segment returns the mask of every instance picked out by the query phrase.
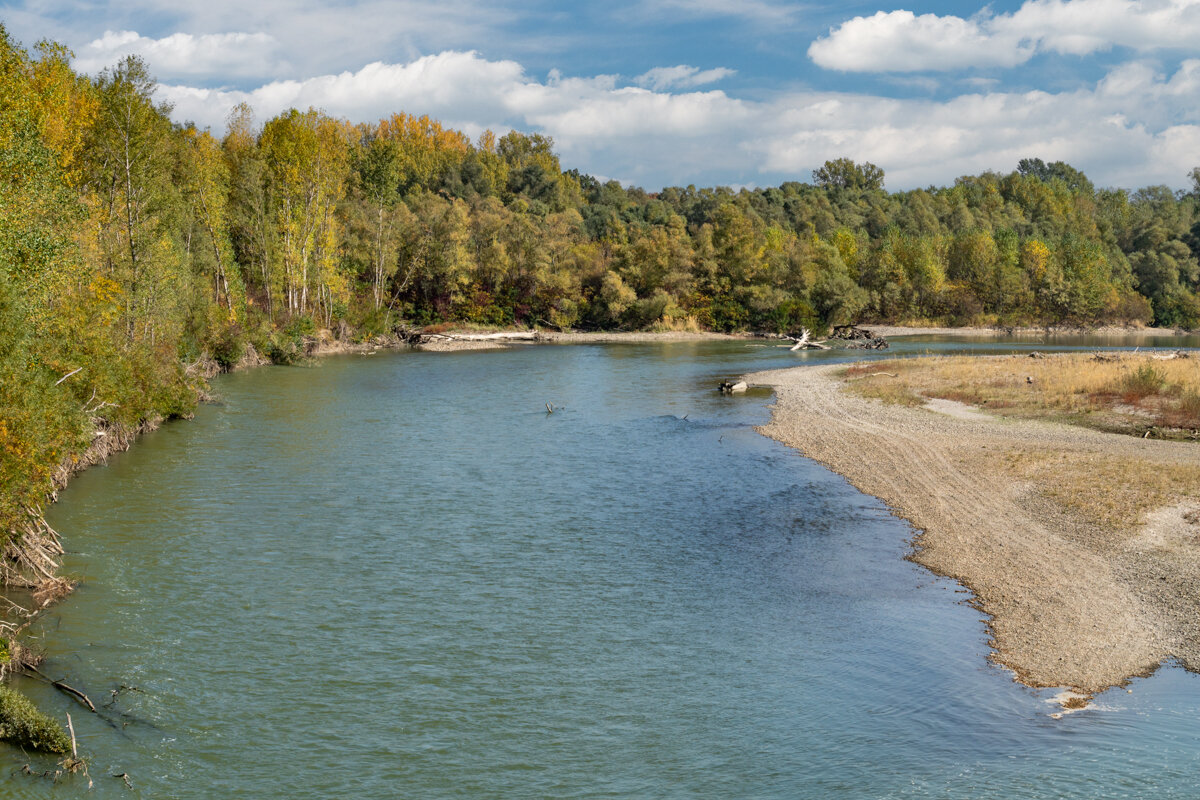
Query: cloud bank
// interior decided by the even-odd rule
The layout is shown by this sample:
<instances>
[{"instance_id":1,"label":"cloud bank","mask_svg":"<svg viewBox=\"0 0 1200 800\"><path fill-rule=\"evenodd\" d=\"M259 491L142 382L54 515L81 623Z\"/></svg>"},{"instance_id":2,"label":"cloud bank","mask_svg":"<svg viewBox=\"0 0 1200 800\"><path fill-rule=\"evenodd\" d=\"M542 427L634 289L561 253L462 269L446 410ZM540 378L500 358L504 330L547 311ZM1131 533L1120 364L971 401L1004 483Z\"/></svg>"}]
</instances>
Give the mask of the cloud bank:
<instances>
[{"instance_id":1,"label":"cloud bank","mask_svg":"<svg viewBox=\"0 0 1200 800\"><path fill-rule=\"evenodd\" d=\"M81 48L75 63L77 69L86 73L95 74L114 65L128 55L141 55L162 77L241 77L273 74L288 67L279 57L279 43L273 36L263 33L233 33L197 35L178 33L159 39L144 37L133 31L106 31L103 35Z\"/></svg>"},{"instance_id":2,"label":"cloud bank","mask_svg":"<svg viewBox=\"0 0 1200 800\"><path fill-rule=\"evenodd\" d=\"M903 72L1016 66L1043 52L1083 56L1121 46L1144 52L1166 49L1194 49L1200 37L1200 3L1195 0L1028 0L1012 14L994 14L986 8L970 18L929 14L917 15L905 9L852 18L810 44L808 57L821 67L849 72Z\"/></svg>"},{"instance_id":3,"label":"cloud bank","mask_svg":"<svg viewBox=\"0 0 1200 800\"><path fill-rule=\"evenodd\" d=\"M536 79L513 60L489 60L474 52L447 51L401 64L373 63L355 71L300 80L274 81L245 92L166 84L160 88L163 98L175 103L175 116L221 130L231 106L248 101L263 121L289 107L317 107L355 121L373 120L397 110L430 115L474 135L485 129L538 131L554 137L565 165L657 189L667 184L762 183L809 179L811 171L826 160L843 156L883 166L891 190L948 183L958 176L990 169L1009 171L1023 156L1066 161L1088 173L1098 184L1136 187L1162 182L1179 188L1200 158L1200 60L1188 60L1168 76L1141 62L1125 64L1090 87L1066 93L982 91L944 101L890 98L849 93L797 91L754 100L740 99L718 90L688 90L688 81L708 80L705 72L690 66L658 68L625 83L617 76Z\"/></svg>"}]
</instances>

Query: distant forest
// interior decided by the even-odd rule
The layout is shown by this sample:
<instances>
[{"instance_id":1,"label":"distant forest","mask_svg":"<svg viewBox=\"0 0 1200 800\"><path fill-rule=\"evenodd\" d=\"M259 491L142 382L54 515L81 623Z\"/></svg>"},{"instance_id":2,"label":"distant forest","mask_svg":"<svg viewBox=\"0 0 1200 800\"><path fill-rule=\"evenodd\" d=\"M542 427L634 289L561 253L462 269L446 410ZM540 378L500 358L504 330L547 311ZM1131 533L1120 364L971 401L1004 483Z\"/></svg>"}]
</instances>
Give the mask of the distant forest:
<instances>
[{"instance_id":1,"label":"distant forest","mask_svg":"<svg viewBox=\"0 0 1200 800\"><path fill-rule=\"evenodd\" d=\"M672 187L653 193L563 169L548 137L514 132L471 139L428 118L401 112L377 122L353 123L316 110L291 110L259 123L248 106L234 109L224 137L171 121L146 64L132 56L94 78L75 73L67 49L45 41L26 51L0 27L0 530L16 531L47 494L53 470L107 429L131 428L148 418L189 413L198 383L185 368L205 355L232 366L250 343L279 362L293 358L299 338L327 328L340 337L368 338L406 326L440 323L590 329L678 329L791 331L852 322L924 322L981 325L1135 323L1193 328L1200 324L1200 169L1194 191L1099 189L1067 163L1024 159L1013 173L962 177L950 187L888 193L880 168L843 159L827 162L806 181L764 189Z\"/></svg>"}]
</instances>

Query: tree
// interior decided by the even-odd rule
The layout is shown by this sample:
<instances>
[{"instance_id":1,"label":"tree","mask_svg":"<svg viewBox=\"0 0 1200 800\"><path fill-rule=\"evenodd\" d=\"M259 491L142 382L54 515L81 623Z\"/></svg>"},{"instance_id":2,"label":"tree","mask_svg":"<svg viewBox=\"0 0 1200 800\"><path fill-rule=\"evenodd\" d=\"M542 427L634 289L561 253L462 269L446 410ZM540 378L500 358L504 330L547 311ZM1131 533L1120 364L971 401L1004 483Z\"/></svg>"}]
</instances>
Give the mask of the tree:
<instances>
[{"instance_id":1,"label":"tree","mask_svg":"<svg viewBox=\"0 0 1200 800\"><path fill-rule=\"evenodd\" d=\"M272 196L272 219L279 242L288 310L293 314L309 314L309 289L315 287L319 302L327 303L332 300L331 288L340 283L337 274L339 223L333 211L344 195L348 163L348 141L350 132L345 124L313 109L303 113L294 109L267 122L260 139L269 173Z\"/></svg>"},{"instance_id":2,"label":"tree","mask_svg":"<svg viewBox=\"0 0 1200 800\"><path fill-rule=\"evenodd\" d=\"M390 228L390 212L399 200L400 170L399 147L395 140L379 136L368 130L356 154L355 160L360 186L374 218L372 258L371 262L373 298L375 309L381 308L383 297L383 285L395 269L395 250Z\"/></svg>"},{"instance_id":3,"label":"tree","mask_svg":"<svg viewBox=\"0 0 1200 800\"><path fill-rule=\"evenodd\" d=\"M224 304L233 317L244 303L244 286L234 258L229 233L229 220L230 172L219 144L207 131L201 132L190 126L182 132L188 147L189 158L184 173L184 182L192 207L192 212L208 244L207 251L212 254L214 297L218 305Z\"/></svg>"},{"instance_id":4,"label":"tree","mask_svg":"<svg viewBox=\"0 0 1200 800\"><path fill-rule=\"evenodd\" d=\"M125 289L127 334L130 342L143 335L153 345L164 324L178 317L174 312L185 291L179 253L173 236L178 230L182 203L172 175L176 160L175 143L169 118L170 106L153 102L156 84L141 58L129 55L113 68L102 72L96 82L98 113L86 144L88 163L85 169L87 186L96 202L97 230L107 272Z\"/></svg>"},{"instance_id":5,"label":"tree","mask_svg":"<svg viewBox=\"0 0 1200 800\"><path fill-rule=\"evenodd\" d=\"M882 189L884 180L884 171L868 161L860 165L847 158L840 158L835 160L825 162L823 166L813 171L813 178L817 185L829 189L843 189L867 191L877 191Z\"/></svg>"},{"instance_id":6,"label":"tree","mask_svg":"<svg viewBox=\"0 0 1200 800\"><path fill-rule=\"evenodd\" d=\"M245 268L244 277L249 282L252 275L259 284L269 319L274 321L275 313L274 272L275 230L271 220L271 201L266 161L259 143L252 109L243 102L231 111L222 147L229 171L229 195L228 200L229 232L235 260Z\"/></svg>"}]
</instances>

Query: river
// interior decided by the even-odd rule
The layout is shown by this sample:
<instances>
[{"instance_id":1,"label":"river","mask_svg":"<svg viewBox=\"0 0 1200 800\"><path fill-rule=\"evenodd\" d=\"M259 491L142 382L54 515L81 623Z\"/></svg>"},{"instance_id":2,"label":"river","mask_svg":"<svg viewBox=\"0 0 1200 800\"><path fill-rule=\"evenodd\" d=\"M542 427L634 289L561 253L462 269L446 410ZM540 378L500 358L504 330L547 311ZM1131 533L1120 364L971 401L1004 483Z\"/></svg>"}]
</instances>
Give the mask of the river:
<instances>
[{"instance_id":1,"label":"river","mask_svg":"<svg viewBox=\"0 0 1200 800\"><path fill-rule=\"evenodd\" d=\"M172 422L73 482L48 517L69 548L64 571L83 580L79 589L45 618L35 643L46 651L44 671L88 693L102 711L95 716L49 686L27 679L18 685L58 719L71 713L95 788L76 776L56 783L18 771L53 769L53 761L5 748L0 797L297 798L353 797L1008 798L1192 797L1200 761L1200 681L1175 666L1098 697L1096 708L1055 720L1051 692L1026 689L989 661L985 623L962 588L905 560L914 531L839 477L753 430L768 419L769 393L724 397L714 390L720 380L750 371L846 357L739 341L537 347L498 352L400 353L325 358L310 366L260 369L216 379L221 404L202 407L193 422ZM896 341L892 353L1049 349L1121 342L945 342L925 337Z\"/></svg>"}]
</instances>

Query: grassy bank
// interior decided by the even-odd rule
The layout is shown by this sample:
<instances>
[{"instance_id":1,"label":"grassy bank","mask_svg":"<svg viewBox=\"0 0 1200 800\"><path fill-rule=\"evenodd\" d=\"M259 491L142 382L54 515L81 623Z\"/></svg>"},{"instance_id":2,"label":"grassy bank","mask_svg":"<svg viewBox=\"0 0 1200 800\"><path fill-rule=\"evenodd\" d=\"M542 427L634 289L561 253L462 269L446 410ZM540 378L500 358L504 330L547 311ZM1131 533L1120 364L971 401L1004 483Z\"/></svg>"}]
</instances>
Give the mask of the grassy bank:
<instances>
[{"instance_id":1,"label":"grassy bank","mask_svg":"<svg viewBox=\"0 0 1200 800\"><path fill-rule=\"evenodd\" d=\"M854 366L845 371L856 394L915 407L937 398L968 404L1002 416L1059 421L1111 432L1163 438L1197 438L1200 427L1200 361L1185 352L1177 354L1060 354L995 358L959 357L895 360Z\"/></svg>"}]
</instances>

